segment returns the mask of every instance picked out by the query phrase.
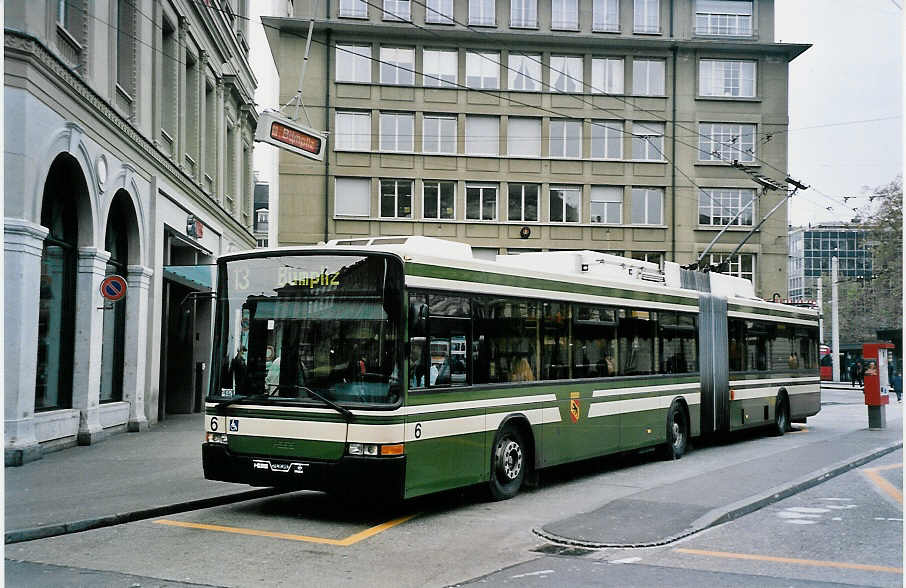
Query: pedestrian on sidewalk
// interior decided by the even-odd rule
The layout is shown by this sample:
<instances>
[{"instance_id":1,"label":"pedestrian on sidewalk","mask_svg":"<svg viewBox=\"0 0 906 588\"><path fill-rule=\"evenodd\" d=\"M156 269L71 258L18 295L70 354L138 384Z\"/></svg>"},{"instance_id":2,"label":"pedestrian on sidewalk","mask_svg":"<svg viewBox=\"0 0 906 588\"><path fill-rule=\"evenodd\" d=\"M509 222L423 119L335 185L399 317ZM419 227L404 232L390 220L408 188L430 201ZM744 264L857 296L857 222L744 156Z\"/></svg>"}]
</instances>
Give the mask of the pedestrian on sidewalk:
<instances>
[{"instance_id":1,"label":"pedestrian on sidewalk","mask_svg":"<svg viewBox=\"0 0 906 588\"><path fill-rule=\"evenodd\" d=\"M891 384L897 397L897 401L902 402L902 369L897 369L894 374L891 378Z\"/></svg>"},{"instance_id":2,"label":"pedestrian on sidewalk","mask_svg":"<svg viewBox=\"0 0 906 588\"><path fill-rule=\"evenodd\" d=\"M850 370L851 378L851 387L855 387L857 383L861 388L863 384L862 381L862 363L860 360L856 360L853 364Z\"/></svg>"}]
</instances>

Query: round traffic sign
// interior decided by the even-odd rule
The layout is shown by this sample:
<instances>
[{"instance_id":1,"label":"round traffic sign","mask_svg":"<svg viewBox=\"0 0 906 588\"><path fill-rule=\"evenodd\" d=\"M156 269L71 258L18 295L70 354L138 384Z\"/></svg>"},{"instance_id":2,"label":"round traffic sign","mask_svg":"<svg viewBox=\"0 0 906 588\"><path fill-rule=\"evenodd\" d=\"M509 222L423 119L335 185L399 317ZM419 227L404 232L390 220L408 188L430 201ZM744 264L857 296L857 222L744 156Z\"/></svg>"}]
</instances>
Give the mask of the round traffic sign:
<instances>
[{"instance_id":1,"label":"round traffic sign","mask_svg":"<svg viewBox=\"0 0 906 588\"><path fill-rule=\"evenodd\" d=\"M111 275L106 277L105 277L100 286L100 294L106 299L113 301L117 301L122 299L125 297L127 289L126 279L119 275Z\"/></svg>"}]
</instances>

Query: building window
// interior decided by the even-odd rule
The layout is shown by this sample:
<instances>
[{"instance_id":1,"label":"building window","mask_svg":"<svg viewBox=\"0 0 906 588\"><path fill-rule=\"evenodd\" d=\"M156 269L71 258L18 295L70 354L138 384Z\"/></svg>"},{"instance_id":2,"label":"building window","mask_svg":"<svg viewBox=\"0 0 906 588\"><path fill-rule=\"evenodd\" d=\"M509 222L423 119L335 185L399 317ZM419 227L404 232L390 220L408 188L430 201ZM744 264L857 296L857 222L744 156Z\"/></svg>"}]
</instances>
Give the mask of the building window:
<instances>
[{"instance_id":1,"label":"building window","mask_svg":"<svg viewBox=\"0 0 906 588\"><path fill-rule=\"evenodd\" d=\"M411 20L410 11L410 0L383 0L383 20L407 21L407 22Z\"/></svg>"},{"instance_id":2,"label":"building window","mask_svg":"<svg viewBox=\"0 0 906 588\"><path fill-rule=\"evenodd\" d=\"M133 0L117 0L117 40L116 63L117 85L131 98L134 90L135 50L136 33L135 22L136 9Z\"/></svg>"},{"instance_id":3,"label":"building window","mask_svg":"<svg viewBox=\"0 0 906 588\"><path fill-rule=\"evenodd\" d=\"M665 93L665 60L638 59L633 59L633 95L663 96Z\"/></svg>"},{"instance_id":4,"label":"building window","mask_svg":"<svg viewBox=\"0 0 906 588\"><path fill-rule=\"evenodd\" d=\"M344 112L336 112L335 151L371 151L371 114L367 112Z\"/></svg>"},{"instance_id":5,"label":"building window","mask_svg":"<svg viewBox=\"0 0 906 588\"><path fill-rule=\"evenodd\" d=\"M534 118L508 117L507 151L508 155L519 157L534 157L536 158L541 156L541 118Z\"/></svg>"},{"instance_id":6,"label":"building window","mask_svg":"<svg viewBox=\"0 0 906 588\"><path fill-rule=\"evenodd\" d=\"M161 90L161 145L167 153L173 156L178 155L173 150L177 134L178 106L178 71L177 67L179 63L177 37L175 29L165 18L162 22L162 47Z\"/></svg>"},{"instance_id":7,"label":"building window","mask_svg":"<svg viewBox=\"0 0 906 588\"><path fill-rule=\"evenodd\" d=\"M590 200L590 222L594 223L615 224L622 224L623 194L623 188L614 186L592 186Z\"/></svg>"},{"instance_id":8,"label":"building window","mask_svg":"<svg viewBox=\"0 0 906 588\"><path fill-rule=\"evenodd\" d=\"M215 86L205 83L205 144L203 157L205 158L204 171L205 189L213 194L215 181L217 161L217 156L221 149L218 143L218 131L217 127L218 113Z\"/></svg>"},{"instance_id":9,"label":"building window","mask_svg":"<svg viewBox=\"0 0 906 588\"><path fill-rule=\"evenodd\" d=\"M184 161L186 169L190 176L197 178L197 173L200 163L200 125L201 119L200 90L201 86L199 64L195 57L187 50L185 64L185 106L184 111L185 129Z\"/></svg>"},{"instance_id":10,"label":"building window","mask_svg":"<svg viewBox=\"0 0 906 588\"><path fill-rule=\"evenodd\" d=\"M254 232L266 233L269 229L269 209L265 208L260 208L255 211L255 217Z\"/></svg>"},{"instance_id":11,"label":"building window","mask_svg":"<svg viewBox=\"0 0 906 588\"><path fill-rule=\"evenodd\" d=\"M567 93L582 93L583 89L583 57L551 56L550 60L550 86L552 91Z\"/></svg>"},{"instance_id":12,"label":"building window","mask_svg":"<svg viewBox=\"0 0 906 588\"><path fill-rule=\"evenodd\" d=\"M465 142L465 154L469 156L499 156L499 117L492 116L466 115Z\"/></svg>"},{"instance_id":13,"label":"building window","mask_svg":"<svg viewBox=\"0 0 906 588\"><path fill-rule=\"evenodd\" d=\"M483 89L498 89L499 85L500 63L500 54L495 52L468 52L466 56L466 85L468 88Z\"/></svg>"},{"instance_id":14,"label":"building window","mask_svg":"<svg viewBox=\"0 0 906 588\"><path fill-rule=\"evenodd\" d=\"M458 78L458 52L454 50L426 50L423 53L424 60L423 67L423 85L426 87L456 87Z\"/></svg>"},{"instance_id":15,"label":"building window","mask_svg":"<svg viewBox=\"0 0 906 588\"><path fill-rule=\"evenodd\" d=\"M425 181L423 187L423 217L427 219L450 220L455 219L455 200L456 182L452 181Z\"/></svg>"},{"instance_id":16,"label":"building window","mask_svg":"<svg viewBox=\"0 0 906 588\"><path fill-rule=\"evenodd\" d=\"M342 216L371 217L371 180L367 178L341 178L337 177L335 183L335 216Z\"/></svg>"},{"instance_id":17,"label":"building window","mask_svg":"<svg viewBox=\"0 0 906 588\"><path fill-rule=\"evenodd\" d=\"M634 17L633 32L638 33L660 33L659 20L659 0L634 0Z\"/></svg>"},{"instance_id":18,"label":"building window","mask_svg":"<svg viewBox=\"0 0 906 588\"><path fill-rule=\"evenodd\" d=\"M336 82L346 82L371 83L371 45L364 45L336 44Z\"/></svg>"},{"instance_id":19,"label":"building window","mask_svg":"<svg viewBox=\"0 0 906 588\"><path fill-rule=\"evenodd\" d=\"M753 32L752 24L753 4L751 0L696 0L695 7L695 34L722 36L752 36Z\"/></svg>"},{"instance_id":20,"label":"building window","mask_svg":"<svg viewBox=\"0 0 906 588\"><path fill-rule=\"evenodd\" d=\"M592 58L592 84L591 93L623 94L624 90L624 60L621 58Z\"/></svg>"},{"instance_id":21,"label":"building window","mask_svg":"<svg viewBox=\"0 0 906 588\"><path fill-rule=\"evenodd\" d=\"M518 184L510 183L508 186L508 220L522 222L538 222L539 197L539 184Z\"/></svg>"},{"instance_id":22,"label":"building window","mask_svg":"<svg viewBox=\"0 0 906 588\"><path fill-rule=\"evenodd\" d=\"M453 24L453 0L427 0L426 7L426 22L434 24Z\"/></svg>"},{"instance_id":23,"label":"building window","mask_svg":"<svg viewBox=\"0 0 906 588\"><path fill-rule=\"evenodd\" d=\"M662 188L632 188L631 216L631 224L638 225L662 225L662 213L664 192Z\"/></svg>"},{"instance_id":24,"label":"building window","mask_svg":"<svg viewBox=\"0 0 906 588\"><path fill-rule=\"evenodd\" d=\"M99 401L103 403L121 401L123 397L123 375L125 346L126 308L124 304L114 304L111 310L103 312L101 377ZM106 275L126 275L128 258L128 220L131 214L132 206L126 193L121 191L115 195L108 219L105 237L105 250L111 254L106 266Z\"/></svg>"},{"instance_id":25,"label":"building window","mask_svg":"<svg viewBox=\"0 0 906 588\"><path fill-rule=\"evenodd\" d=\"M425 114L423 121L423 153L456 154L456 142L457 120L456 115L431 115Z\"/></svg>"},{"instance_id":26,"label":"building window","mask_svg":"<svg viewBox=\"0 0 906 588\"><path fill-rule=\"evenodd\" d=\"M657 264L660 268L663 264L664 258L664 252L636 251L632 251L630 258L636 260Z\"/></svg>"},{"instance_id":27,"label":"building window","mask_svg":"<svg viewBox=\"0 0 906 588\"><path fill-rule=\"evenodd\" d=\"M581 187L551 187L549 195L550 222L557 222L578 223L580 218Z\"/></svg>"},{"instance_id":28,"label":"building window","mask_svg":"<svg viewBox=\"0 0 906 588\"><path fill-rule=\"evenodd\" d=\"M489 26L495 26L496 22L496 11L495 0L469 0L469 12L468 21L470 25Z\"/></svg>"},{"instance_id":29,"label":"building window","mask_svg":"<svg viewBox=\"0 0 906 588\"><path fill-rule=\"evenodd\" d=\"M366 0L340 0L339 7L339 17L358 18L367 18L367 4Z\"/></svg>"},{"instance_id":30,"label":"building window","mask_svg":"<svg viewBox=\"0 0 906 588\"><path fill-rule=\"evenodd\" d=\"M410 152L414 151L414 115L410 113L380 113L380 150L386 152Z\"/></svg>"},{"instance_id":31,"label":"building window","mask_svg":"<svg viewBox=\"0 0 906 588\"><path fill-rule=\"evenodd\" d=\"M380 216L383 218L412 218L412 180L392 180L382 179L380 182Z\"/></svg>"},{"instance_id":32,"label":"building window","mask_svg":"<svg viewBox=\"0 0 906 588\"><path fill-rule=\"evenodd\" d=\"M743 278L754 282L754 276L755 254L738 254L730 259L728 254L713 253L708 256L709 265L713 266L722 263L727 259L729 266L723 273Z\"/></svg>"},{"instance_id":33,"label":"building window","mask_svg":"<svg viewBox=\"0 0 906 588\"><path fill-rule=\"evenodd\" d=\"M510 0L510 26L518 28L537 28L537 0Z\"/></svg>"},{"instance_id":34,"label":"building window","mask_svg":"<svg viewBox=\"0 0 906 588\"><path fill-rule=\"evenodd\" d=\"M591 157L597 159L622 159L623 130L623 121L592 121L591 126Z\"/></svg>"},{"instance_id":35,"label":"building window","mask_svg":"<svg viewBox=\"0 0 906 588\"><path fill-rule=\"evenodd\" d=\"M620 28L619 17L619 0L594 0L593 9L593 31L600 32L619 32Z\"/></svg>"},{"instance_id":36,"label":"building window","mask_svg":"<svg viewBox=\"0 0 906 588\"><path fill-rule=\"evenodd\" d=\"M415 53L413 48L401 48L381 47L380 52L381 63L380 64L380 83L384 84L403 85L414 85Z\"/></svg>"},{"instance_id":37,"label":"building window","mask_svg":"<svg viewBox=\"0 0 906 588\"><path fill-rule=\"evenodd\" d=\"M634 160L649 161L664 161L664 136L665 124L657 122L634 122L632 125L632 156Z\"/></svg>"},{"instance_id":38,"label":"building window","mask_svg":"<svg viewBox=\"0 0 906 588\"><path fill-rule=\"evenodd\" d=\"M755 194L754 189L724 188L704 189L699 192L699 225L725 226L732 223L733 226L752 226L754 216L754 207L753 203ZM738 213L739 217L733 220Z\"/></svg>"},{"instance_id":39,"label":"building window","mask_svg":"<svg viewBox=\"0 0 906 588\"><path fill-rule=\"evenodd\" d=\"M699 90L701 96L736 97L756 97L756 61L717 60L703 59L699 63Z\"/></svg>"},{"instance_id":40,"label":"building window","mask_svg":"<svg viewBox=\"0 0 906 588\"><path fill-rule=\"evenodd\" d=\"M551 28L558 30L578 30L578 0L552 0L552 13Z\"/></svg>"},{"instance_id":41,"label":"building window","mask_svg":"<svg viewBox=\"0 0 906 588\"><path fill-rule=\"evenodd\" d=\"M509 90L536 91L541 91L541 54L520 54L510 53L508 58L509 78Z\"/></svg>"},{"instance_id":42,"label":"building window","mask_svg":"<svg viewBox=\"0 0 906 588\"><path fill-rule=\"evenodd\" d=\"M466 219L473 220L494 221L497 217L497 185L466 184Z\"/></svg>"},{"instance_id":43,"label":"building window","mask_svg":"<svg viewBox=\"0 0 906 588\"><path fill-rule=\"evenodd\" d=\"M755 125L749 124L717 123L701 123L699 127L699 161L730 161L755 162Z\"/></svg>"},{"instance_id":44,"label":"building window","mask_svg":"<svg viewBox=\"0 0 906 588\"><path fill-rule=\"evenodd\" d=\"M582 155L582 121L578 120L552 119L550 122L550 133L549 156L553 158L580 158Z\"/></svg>"}]
</instances>

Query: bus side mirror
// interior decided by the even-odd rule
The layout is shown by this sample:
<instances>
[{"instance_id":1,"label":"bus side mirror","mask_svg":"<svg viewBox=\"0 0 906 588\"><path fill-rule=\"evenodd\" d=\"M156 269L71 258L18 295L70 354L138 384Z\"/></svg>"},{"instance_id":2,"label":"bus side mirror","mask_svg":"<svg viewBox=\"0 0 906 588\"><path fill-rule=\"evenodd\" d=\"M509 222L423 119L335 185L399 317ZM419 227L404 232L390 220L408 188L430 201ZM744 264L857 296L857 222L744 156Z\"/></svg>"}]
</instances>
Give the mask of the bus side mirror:
<instances>
[{"instance_id":1,"label":"bus side mirror","mask_svg":"<svg viewBox=\"0 0 906 588\"><path fill-rule=\"evenodd\" d=\"M409 322L408 324L409 338L416 337L420 337L425 335L428 312L428 308L426 304L422 303L410 303L409 308Z\"/></svg>"}]
</instances>

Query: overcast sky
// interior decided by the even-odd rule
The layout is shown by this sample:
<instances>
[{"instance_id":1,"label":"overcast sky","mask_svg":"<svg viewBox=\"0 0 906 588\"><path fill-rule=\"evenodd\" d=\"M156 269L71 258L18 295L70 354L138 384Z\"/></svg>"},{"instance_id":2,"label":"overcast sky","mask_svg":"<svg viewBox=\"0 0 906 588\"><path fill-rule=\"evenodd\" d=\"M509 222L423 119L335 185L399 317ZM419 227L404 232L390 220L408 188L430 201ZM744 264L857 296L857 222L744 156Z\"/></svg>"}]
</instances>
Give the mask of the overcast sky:
<instances>
[{"instance_id":1,"label":"overcast sky","mask_svg":"<svg viewBox=\"0 0 906 588\"><path fill-rule=\"evenodd\" d=\"M867 204L866 196L841 203L843 197L863 195L865 185L871 188L888 183L903 169L902 81L903 37L902 0L775 0L775 42L808 43L814 45L791 63L789 97L789 174L813 188L795 196L790 208L790 223L796 225L829 221L849 220L854 214L850 207Z\"/></svg>"}]
</instances>

